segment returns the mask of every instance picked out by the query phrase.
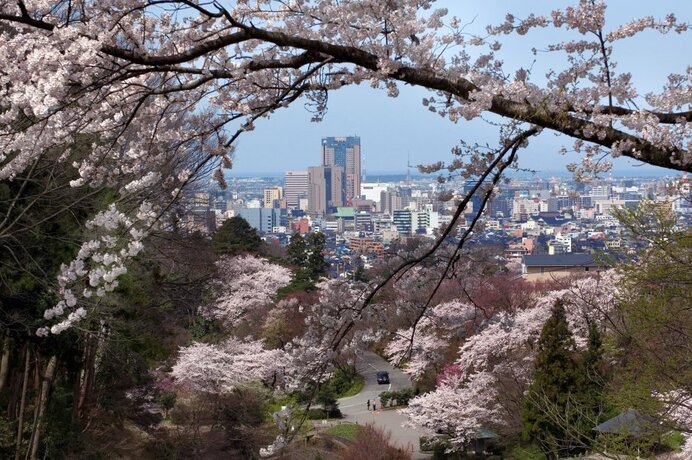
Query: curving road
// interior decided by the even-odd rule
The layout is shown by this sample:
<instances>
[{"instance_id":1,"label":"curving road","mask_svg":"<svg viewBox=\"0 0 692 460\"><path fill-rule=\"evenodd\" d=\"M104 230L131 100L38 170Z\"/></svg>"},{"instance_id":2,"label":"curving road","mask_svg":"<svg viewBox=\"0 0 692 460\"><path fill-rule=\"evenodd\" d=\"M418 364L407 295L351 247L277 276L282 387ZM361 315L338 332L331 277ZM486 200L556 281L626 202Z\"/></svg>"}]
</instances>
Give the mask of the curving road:
<instances>
[{"instance_id":1,"label":"curving road","mask_svg":"<svg viewBox=\"0 0 692 460\"><path fill-rule=\"evenodd\" d=\"M426 459L431 457L419 452L419 436L426 434L424 430L401 426L406 421L406 417L394 409L380 410L379 393L386 390L395 390L412 387L411 380L407 375L373 352L367 351L360 355L356 366L358 371L364 378L364 388L358 395L340 399L339 406L346 421L362 424L372 423L379 428L391 433L391 443L413 452L413 457L417 459ZM390 379L390 385L378 384L376 378L376 371L388 371ZM377 402L377 411L367 410L367 399Z\"/></svg>"}]
</instances>

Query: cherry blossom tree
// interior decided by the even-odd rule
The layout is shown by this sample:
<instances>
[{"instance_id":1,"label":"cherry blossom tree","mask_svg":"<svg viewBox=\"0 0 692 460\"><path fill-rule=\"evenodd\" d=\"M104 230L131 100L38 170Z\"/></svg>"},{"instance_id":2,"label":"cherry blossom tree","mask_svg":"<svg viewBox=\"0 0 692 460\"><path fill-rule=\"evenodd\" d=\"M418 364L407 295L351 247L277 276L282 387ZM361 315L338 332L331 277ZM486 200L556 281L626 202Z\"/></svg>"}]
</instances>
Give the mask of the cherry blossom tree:
<instances>
[{"instance_id":1,"label":"cherry blossom tree","mask_svg":"<svg viewBox=\"0 0 692 460\"><path fill-rule=\"evenodd\" d=\"M181 348L178 358L171 373L177 383L197 391L216 394L230 392L238 386L251 381L259 381L270 383L279 379L286 374L291 362L282 350L266 350L261 341L241 341L235 338L231 338L218 344L194 343L190 346Z\"/></svg>"},{"instance_id":2,"label":"cherry blossom tree","mask_svg":"<svg viewBox=\"0 0 692 460\"><path fill-rule=\"evenodd\" d=\"M639 95L632 75L617 70L615 44L648 30L671 35L687 33L688 25L671 14L663 18L646 17L606 28L607 9L604 2L581 0L574 6L520 19L509 13L503 23L488 27L483 37L465 32L465 18L448 17L445 8L434 8L433 0L359 1L275 1L203 2L195 0L18 0L0 5L0 58L4 64L0 76L0 180L13 180L46 151L69 148L78 137L91 139L91 153L80 161L60 166L78 170L73 187L115 186L124 195L157 183L186 182L204 167L216 168L215 177L223 182L221 168L229 166L234 142L242 134L254 129L254 121L305 97L319 120L325 113L328 92L366 81L396 97L399 85L408 84L431 90L423 105L454 122L491 113L511 121L511 129L501 130L498 150L471 147L449 169L483 180L515 160L517 150L542 132L557 132L574 139L573 149L583 153L583 162L571 168L578 174L602 171L609 166L602 155L624 156L671 169L690 171L690 68L669 72L659 90ZM503 41L547 27L563 33L564 41L543 44L542 49L567 59L539 80L526 68L507 68L497 55ZM59 321L56 333L84 315L71 301L71 287L62 288L65 305L50 311ZM148 213L132 228L149 228ZM166 209L166 202L153 203L154 214ZM93 288L106 290L112 283L106 279ZM196 154L192 162L182 160L191 150ZM67 270L67 280L81 269ZM93 275L99 275L100 261Z\"/></svg>"},{"instance_id":3,"label":"cherry blossom tree","mask_svg":"<svg viewBox=\"0 0 692 460\"><path fill-rule=\"evenodd\" d=\"M396 332L394 337L388 344L385 350L389 360L395 365L403 365L403 370L416 380L427 370L434 366L442 363L447 349L459 345L459 339L474 329L480 313L471 305L456 301L451 301L439 304L427 311L423 319L419 321L416 328L401 329Z\"/></svg>"},{"instance_id":4,"label":"cherry blossom tree","mask_svg":"<svg viewBox=\"0 0 692 460\"><path fill-rule=\"evenodd\" d=\"M536 342L545 323L555 300L561 299L567 303L567 319L578 347L583 348L587 345L589 321L605 324L607 314L614 306L617 299L617 275L609 272L598 278L586 278L574 281L564 288L540 294L533 305L516 312L501 311L494 315L482 330L468 338L459 349L457 363L458 367L443 375L438 386L434 391L413 399L405 411L412 422L435 431L440 430L449 434L453 445L463 446L480 427L491 427L501 432L511 433L516 431L520 423L521 400L532 379Z\"/></svg>"},{"instance_id":5,"label":"cherry blossom tree","mask_svg":"<svg viewBox=\"0 0 692 460\"><path fill-rule=\"evenodd\" d=\"M229 328L236 326L243 320L247 320L248 316L269 305L280 288L287 285L291 279L291 270L269 262L265 259L249 255L232 257L224 256L219 259L217 263L218 278L213 282L213 289L216 293L216 298L214 302L204 313L211 317L219 319Z\"/></svg>"}]
</instances>

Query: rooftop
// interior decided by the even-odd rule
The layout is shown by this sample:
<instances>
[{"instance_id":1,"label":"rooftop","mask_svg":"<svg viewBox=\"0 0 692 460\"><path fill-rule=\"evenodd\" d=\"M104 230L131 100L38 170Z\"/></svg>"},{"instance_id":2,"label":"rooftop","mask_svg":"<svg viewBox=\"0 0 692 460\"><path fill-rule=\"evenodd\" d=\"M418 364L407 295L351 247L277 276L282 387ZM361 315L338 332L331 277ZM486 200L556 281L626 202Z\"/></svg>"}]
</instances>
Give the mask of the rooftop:
<instances>
[{"instance_id":1,"label":"rooftop","mask_svg":"<svg viewBox=\"0 0 692 460\"><path fill-rule=\"evenodd\" d=\"M523 264L527 266L600 266L597 262L593 260L593 256L589 254L570 253L572 254L544 255L523 255Z\"/></svg>"}]
</instances>

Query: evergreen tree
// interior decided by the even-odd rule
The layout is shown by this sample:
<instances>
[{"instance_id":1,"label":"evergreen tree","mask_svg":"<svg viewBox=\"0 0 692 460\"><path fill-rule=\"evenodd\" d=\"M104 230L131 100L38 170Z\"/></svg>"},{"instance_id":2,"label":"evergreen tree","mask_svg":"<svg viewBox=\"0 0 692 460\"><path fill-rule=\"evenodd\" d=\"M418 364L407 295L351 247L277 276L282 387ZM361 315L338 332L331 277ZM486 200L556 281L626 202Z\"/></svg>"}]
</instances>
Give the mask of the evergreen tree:
<instances>
[{"instance_id":1,"label":"evergreen tree","mask_svg":"<svg viewBox=\"0 0 692 460\"><path fill-rule=\"evenodd\" d=\"M255 229L251 227L245 219L239 216L235 216L225 221L212 237L212 249L219 255L235 255L243 253L261 253L262 249L262 241Z\"/></svg>"},{"instance_id":2,"label":"evergreen tree","mask_svg":"<svg viewBox=\"0 0 692 460\"><path fill-rule=\"evenodd\" d=\"M591 322L589 326L588 344L587 348L583 354L582 373L582 381L580 385L585 396L590 396L585 399L593 405L594 411L600 406L602 409L603 399L601 395L604 387L607 383L609 379L608 372L604 369L605 365L603 357L604 352L601 334L595 323Z\"/></svg>"},{"instance_id":3,"label":"evergreen tree","mask_svg":"<svg viewBox=\"0 0 692 460\"><path fill-rule=\"evenodd\" d=\"M311 234L304 238L300 234L296 233L290 238L287 250L287 254L289 262L298 266L294 273L291 283L278 291L278 299L291 292L298 291L310 291L314 289L316 281L325 274L328 266L324 259L325 238L324 234L318 232Z\"/></svg>"},{"instance_id":4,"label":"evergreen tree","mask_svg":"<svg viewBox=\"0 0 692 460\"><path fill-rule=\"evenodd\" d=\"M310 273L310 278L315 281L319 279L322 276L326 274L328 265L325 261L323 253L326 243L326 239L324 234L320 232L316 232L309 235L306 240L308 251L306 263Z\"/></svg>"},{"instance_id":5,"label":"evergreen tree","mask_svg":"<svg viewBox=\"0 0 692 460\"><path fill-rule=\"evenodd\" d=\"M522 414L524 433L526 439L537 443L548 459L556 459L561 455L572 453L579 443L574 440L571 431L575 417L579 415L574 409L575 393L582 379L579 366L575 359L575 342L567 323L563 301L557 300L553 306L551 315L544 326L539 339L535 368L534 379L524 403Z\"/></svg>"},{"instance_id":6,"label":"evergreen tree","mask_svg":"<svg viewBox=\"0 0 692 460\"><path fill-rule=\"evenodd\" d=\"M287 253L288 259L290 263L295 265L302 266L306 262L307 256L307 244L304 238L298 233L296 233L291 236L287 249Z\"/></svg>"},{"instance_id":7,"label":"evergreen tree","mask_svg":"<svg viewBox=\"0 0 692 460\"><path fill-rule=\"evenodd\" d=\"M594 322L590 322L587 348L582 354L582 360L580 380L578 387L579 394L577 396L582 415L577 427L581 435L582 442L586 445L590 445L593 438L592 428L603 422L609 415L609 408L605 396L606 387L609 381L609 374L605 368L603 344L601 334Z\"/></svg>"}]
</instances>

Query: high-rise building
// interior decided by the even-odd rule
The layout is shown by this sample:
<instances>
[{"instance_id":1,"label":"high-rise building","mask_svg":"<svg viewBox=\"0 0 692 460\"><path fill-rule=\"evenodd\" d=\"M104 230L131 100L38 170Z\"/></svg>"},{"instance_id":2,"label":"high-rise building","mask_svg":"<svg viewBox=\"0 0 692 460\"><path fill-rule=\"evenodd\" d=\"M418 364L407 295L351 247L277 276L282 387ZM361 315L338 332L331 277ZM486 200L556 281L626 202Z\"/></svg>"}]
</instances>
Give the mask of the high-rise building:
<instances>
[{"instance_id":1,"label":"high-rise building","mask_svg":"<svg viewBox=\"0 0 692 460\"><path fill-rule=\"evenodd\" d=\"M353 199L360 197L361 177L361 154L360 137L356 136L350 136L346 137L326 137L322 139L322 166L337 166L343 168L343 181L345 189L345 195L344 199L345 203L350 204Z\"/></svg>"},{"instance_id":2,"label":"high-rise building","mask_svg":"<svg viewBox=\"0 0 692 460\"><path fill-rule=\"evenodd\" d=\"M277 207L278 203L282 198L283 193L281 187L273 187L264 189L263 198L263 208L272 208Z\"/></svg>"},{"instance_id":3,"label":"high-rise building","mask_svg":"<svg viewBox=\"0 0 692 460\"><path fill-rule=\"evenodd\" d=\"M308 168L308 212L315 214L324 214L331 210L344 205L344 199L343 168L338 166L318 166Z\"/></svg>"},{"instance_id":4,"label":"high-rise building","mask_svg":"<svg viewBox=\"0 0 692 460\"><path fill-rule=\"evenodd\" d=\"M286 197L288 207L294 208L299 207L300 199L303 198L307 198L308 194L308 171L287 171L285 174L284 193L285 199Z\"/></svg>"},{"instance_id":5,"label":"high-rise building","mask_svg":"<svg viewBox=\"0 0 692 460\"><path fill-rule=\"evenodd\" d=\"M271 232L271 228L273 224L273 217L271 209L263 208L242 208L239 212L239 216L246 220L251 227L260 232Z\"/></svg>"},{"instance_id":6,"label":"high-rise building","mask_svg":"<svg viewBox=\"0 0 692 460\"><path fill-rule=\"evenodd\" d=\"M393 215L392 222L400 234L410 235L412 231L412 215L411 211L407 210L394 210Z\"/></svg>"},{"instance_id":7,"label":"high-rise building","mask_svg":"<svg viewBox=\"0 0 692 460\"><path fill-rule=\"evenodd\" d=\"M241 208L238 214L247 221L251 227L262 233L271 233L275 227L287 225L286 209L272 208Z\"/></svg>"},{"instance_id":8,"label":"high-rise building","mask_svg":"<svg viewBox=\"0 0 692 460\"><path fill-rule=\"evenodd\" d=\"M381 192L381 196L380 200L381 206L381 211L387 214L392 215L393 211L403 209L402 199L398 191L394 190L387 190Z\"/></svg>"}]
</instances>

